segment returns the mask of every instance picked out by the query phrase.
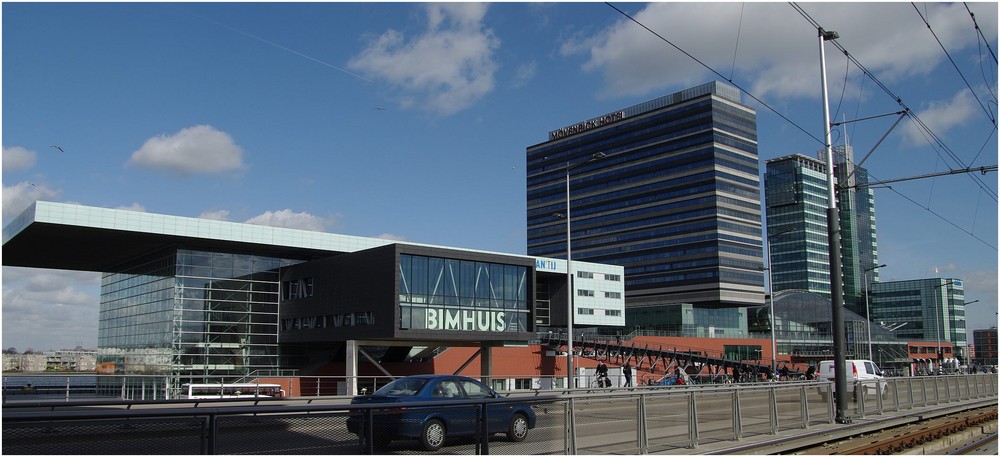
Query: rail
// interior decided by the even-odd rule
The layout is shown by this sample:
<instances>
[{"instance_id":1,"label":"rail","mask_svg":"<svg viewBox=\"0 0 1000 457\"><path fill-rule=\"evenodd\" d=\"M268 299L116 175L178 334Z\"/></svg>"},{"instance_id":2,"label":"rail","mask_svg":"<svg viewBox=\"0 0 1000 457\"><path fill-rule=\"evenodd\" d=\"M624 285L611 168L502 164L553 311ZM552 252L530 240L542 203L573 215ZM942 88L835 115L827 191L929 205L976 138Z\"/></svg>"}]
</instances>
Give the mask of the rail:
<instances>
[{"instance_id":1,"label":"rail","mask_svg":"<svg viewBox=\"0 0 1000 457\"><path fill-rule=\"evenodd\" d=\"M785 433L799 438L826 429L846 430L945 410L997 403L997 378L989 374L914 378L891 378L885 382L885 394L873 398L858 394L849 405L855 424L835 424L832 396L821 394L831 383L819 381L601 389L536 390L507 392L501 399L407 404L406 411L464 408L477 429L497 417L490 412L517 403L530 405L537 422L524 441L494 440L489 433L478 433L472 441L449 442L449 452L486 454L601 453L708 453L720 443L733 447L756 441L776 439ZM103 453L112 448L118 453L157 454L166 449L178 454L296 453L354 454L376 452L374 439L362 440L348 429L347 419L353 416L366 418L361 430L371 430L376 437L385 419L401 411L397 404L348 405L345 397L331 397L326 404L317 399L215 400L159 400L155 402L116 402L120 405L58 402L58 408L40 403L7 403L3 409L3 437L5 454L64 454ZM414 441L393 441L387 451L406 451L415 445Z\"/></svg>"}]
</instances>

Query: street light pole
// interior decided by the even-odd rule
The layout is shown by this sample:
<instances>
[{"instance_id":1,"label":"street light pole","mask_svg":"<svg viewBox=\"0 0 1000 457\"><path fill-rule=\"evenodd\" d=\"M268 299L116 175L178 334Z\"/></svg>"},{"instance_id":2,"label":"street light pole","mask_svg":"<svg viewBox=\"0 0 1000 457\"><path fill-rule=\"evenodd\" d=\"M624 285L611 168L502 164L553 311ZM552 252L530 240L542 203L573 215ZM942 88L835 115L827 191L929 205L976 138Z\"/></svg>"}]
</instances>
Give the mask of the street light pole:
<instances>
[{"instance_id":1,"label":"street light pole","mask_svg":"<svg viewBox=\"0 0 1000 457\"><path fill-rule=\"evenodd\" d=\"M772 351L772 365L771 363L772 374L777 371L776 360L778 354L776 346L776 326L774 300L773 271L771 247L771 240L779 237L796 230L796 227L792 227L772 236L768 235L767 238L768 264L767 268L765 268L768 272L768 283L770 291L768 295L770 304L769 312L770 316L771 339Z\"/></svg>"},{"instance_id":2,"label":"street light pole","mask_svg":"<svg viewBox=\"0 0 1000 457\"><path fill-rule=\"evenodd\" d=\"M834 166L826 73L825 42L839 38L839 33L832 31L826 31L820 27L818 32L821 67L821 78L826 164L828 199L827 218L832 308L832 323L835 375L835 399L836 422L843 424L850 423L851 419L846 415L847 407L846 356L845 351L846 342L843 312L844 307L839 215L836 205L836 189L834 177Z\"/></svg>"},{"instance_id":3,"label":"street light pole","mask_svg":"<svg viewBox=\"0 0 1000 457\"><path fill-rule=\"evenodd\" d=\"M573 338L573 321L575 317L574 298L575 294L573 276L574 276L571 265L571 258L572 254L571 245L571 219L570 208L571 204L570 195L570 172L576 168L592 161L607 157L603 152L596 152L590 157L575 164L566 166L565 171L565 188L566 210L565 216L566 226L566 250L567 286L567 364L568 382L571 388L575 387L574 359Z\"/></svg>"},{"instance_id":4,"label":"street light pole","mask_svg":"<svg viewBox=\"0 0 1000 457\"><path fill-rule=\"evenodd\" d=\"M934 296L934 307L935 315L934 319L935 323L935 338L937 342L937 350L936 357L937 369L943 373L942 362L944 357L943 356L941 344L941 325L939 321L938 313L940 306L938 302L938 293L936 290ZM950 280L936 286L935 289L940 289L948 285L954 284L954 280Z\"/></svg>"},{"instance_id":5,"label":"street light pole","mask_svg":"<svg viewBox=\"0 0 1000 457\"><path fill-rule=\"evenodd\" d=\"M865 292L866 312L868 332L868 339L869 359L873 360L871 325L873 321L870 310L869 302L868 277L868 272L876 270L876 269L886 267L886 264L882 264L864 270Z\"/></svg>"}]
</instances>

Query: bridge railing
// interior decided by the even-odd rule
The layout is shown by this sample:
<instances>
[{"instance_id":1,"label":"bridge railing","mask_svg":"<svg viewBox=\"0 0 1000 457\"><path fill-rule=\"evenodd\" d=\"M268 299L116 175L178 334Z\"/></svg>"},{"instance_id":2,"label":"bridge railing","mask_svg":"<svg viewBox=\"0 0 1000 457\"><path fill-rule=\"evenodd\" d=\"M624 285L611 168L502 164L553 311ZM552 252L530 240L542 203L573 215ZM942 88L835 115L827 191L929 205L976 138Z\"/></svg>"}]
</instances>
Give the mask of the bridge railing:
<instances>
[{"instance_id":1,"label":"bridge railing","mask_svg":"<svg viewBox=\"0 0 1000 457\"><path fill-rule=\"evenodd\" d=\"M448 441L448 452L486 454L697 453L700 446L710 442L733 442L834 423L832 383L817 381L788 381L771 383L594 389L545 390L504 392L504 398L490 402L479 400L407 404L406 412L462 409L477 431L495 416L496 410L512 403L530 405L536 420L525 441L513 441L478 432L472 440ZM329 397L325 403L314 398L198 401L164 400L141 402L108 402L103 406L57 402L47 408L44 403L7 403L3 409L3 452L13 454L107 454L201 454L281 453L342 454L405 452L418 447L417 440L384 442L391 430L383 428L391 417L404 411L395 404L349 405L344 397ZM907 410L963 403L996 403L997 377L989 374L900 378L890 378L872 385L854 385L849 409L851 417L890 416ZM347 428L348 417L363 418L358 430L373 432L366 441ZM385 448L375 448L381 440Z\"/></svg>"}]
</instances>

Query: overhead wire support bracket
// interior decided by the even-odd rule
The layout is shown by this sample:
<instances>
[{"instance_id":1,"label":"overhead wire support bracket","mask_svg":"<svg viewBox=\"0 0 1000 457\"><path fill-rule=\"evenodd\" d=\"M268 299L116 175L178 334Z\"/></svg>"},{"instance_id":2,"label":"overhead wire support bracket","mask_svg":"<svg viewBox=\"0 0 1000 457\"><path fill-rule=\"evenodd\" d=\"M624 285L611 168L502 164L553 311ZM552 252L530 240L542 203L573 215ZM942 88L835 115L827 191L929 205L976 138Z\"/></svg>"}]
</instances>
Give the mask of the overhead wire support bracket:
<instances>
[{"instance_id":1,"label":"overhead wire support bracket","mask_svg":"<svg viewBox=\"0 0 1000 457\"><path fill-rule=\"evenodd\" d=\"M855 167L850 173L845 180L845 182L850 182L850 180L859 167L861 167L864 163L881 144L901 121L909 112L909 108L893 113L874 116L866 118L858 119L852 122L877 118L894 114L898 116L896 120L893 124L882 136L875 144L867 154L863 157L861 161L857 163ZM835 126L839 124L831 124Z\"/></svg>"},{"instance_id":2,"label":"overhead wire support bracket","mask_svg":"<svg viewBox=\"0 0 1000 457\"><path fill-rule=\"evenodd\" d=\"M874 119L885 117L893 115L901 115L906 114L909 110L903 110L895 112L876 115L867 117L844 121L831 123L831 127L835 127L846 124Z\"/></svg>"},{"instance_id":3,"label":"overhead wire support bracket","mask_svg":"<svg viewBox=\"0 0 1000 457\"><path fill-rule=\"evenodd\" d=\"M876 181L868 183L845 186L838 186L839 189L848 189L880 186L891 187L886 185L891 183L943 176L965 173L973 173L978 171L984 175L988 172L997 171L999 165L988 165L986 166L974 167L927 174L909 177Z\"/></svg>"}]
</instances>

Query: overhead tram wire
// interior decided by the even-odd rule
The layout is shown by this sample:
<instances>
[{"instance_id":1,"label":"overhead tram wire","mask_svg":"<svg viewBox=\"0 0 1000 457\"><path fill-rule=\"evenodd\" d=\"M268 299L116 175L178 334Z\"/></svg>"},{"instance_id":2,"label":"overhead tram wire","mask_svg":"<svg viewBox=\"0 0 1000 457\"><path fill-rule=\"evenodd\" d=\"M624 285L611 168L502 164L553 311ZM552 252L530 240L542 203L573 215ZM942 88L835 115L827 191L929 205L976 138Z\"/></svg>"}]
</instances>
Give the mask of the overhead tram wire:
<instances>
[{"instance_id":1,"label":"overhead tram wire","mask_svg":"<svg viewBox=\"0 0 1000 457\"><path fill-rule=\"evenodd\" d=\"M829 41L839 50L854 64L900 106L909 111L908 115L918 127L924 131L934 140L933 142L940 146L954 162L958 164L960 168L971 168L949 148L944 143L917 115L913 110L909 108L901 98L894 93L861 63L836 40ZM970 178L995 201L997 201L997 195L982 179L971 173ZM805 19L814 27L819 29L820 25L803 9L794 1L789 4ZM950 169L956 169L950 165L948 165ZM933 149L940 155L937 148ZM995 122L992 127L996 130Z\"/></svg>"},{"instance_id":2,"label":"overhead tram wire","mask_svg":"<svg viewBox=\"0 0 1000 457\"><path fill-rule=\"evenodd\" d=\"M879 80L848 52L835 40L830 40L833 44L847 56L849 60L861 69L864 74L870 78L908 112L907 114L938 142L957 162L962 163L960 159L951 152L905 104L900 97L896 96ZM726 79L722 74L679 47L609 2L604 2L609 6L627 18L707 69L721 78ZM971 236L995 250L998 248L990 244L969 231L962 228L939 214L897 191L891 187L886 187L891 191ZM821 144L825 143L751 93L730 80L732 84L765 107ZM819 30L819 24L815 21L794 2L790 5ZM996 194L980 180L976 179L982 189L986 191L996 201ZM877 178L869 172L870 178ZM969 168L967 165L962 168Z\"/></svg>"},{"instance_id":3,"label":"overhead tram wire","mask_svg":"<svg viewBox=\"0 0 1000 457\"><path fill-rule=\"evenodd\" d=\"M990 48L989 42L983 34L976 20L974 15L969 8L967 3L963 2L963 4L972 19L975 29L980 37L982 41L986 46L992 56L995 63L998 63L997 56L991 47Z\"/></svg>"},{"instance_id":4,"label":"overhead tram wire","mask_svg":"<svg viewBox=\"0 0 1000 457\"><path fill-rule=\"evenodd\" d=\"M980 105L990 121L996 128L997 125L997 120L993 115L979 99L971 85L960 69L927 20L914 3L911 2L912 7L913 6L917 13L939 45L969 90Z\"/></svg>"},{"instance_id":5,"label":"overhead tram wire","mask_svg":"<svg viewBox=\"0 0 1000 457\"><path fill-rule=\"evenodd\" d=\"M735 65L738 53L740 36L741 36L742 24L744 10L745 6L745 1L741 5L740 18L739 25L737 31L736 42L734 48L734 55L732 61L730 77L727 81L732 83L732 79L735 72Z\"/></svg>"},{"instance_id":6,"label":"overhead tram wire","mask_svg":"<svg viewBox=\"0 0 1000 457\"><path fill-rule=\"evenodd\" d=\"M697 58L640 22L608 1L604 3L622 15L641 27L686 56L690 58L719 77L730 82L735 87L790 124L794 126L821 145L826 144L820 139L766 103L738 84L727 78L720 73Z\"/></svg>"}]
</instances>

